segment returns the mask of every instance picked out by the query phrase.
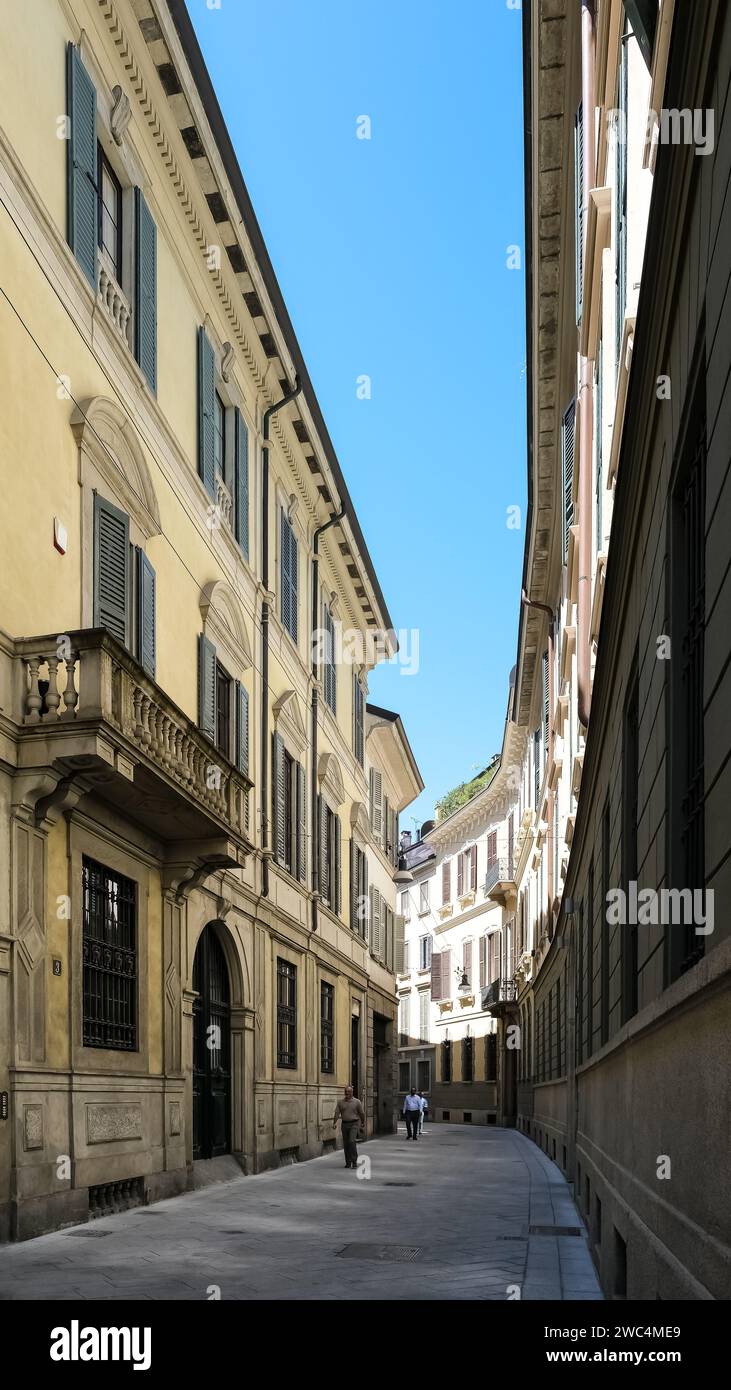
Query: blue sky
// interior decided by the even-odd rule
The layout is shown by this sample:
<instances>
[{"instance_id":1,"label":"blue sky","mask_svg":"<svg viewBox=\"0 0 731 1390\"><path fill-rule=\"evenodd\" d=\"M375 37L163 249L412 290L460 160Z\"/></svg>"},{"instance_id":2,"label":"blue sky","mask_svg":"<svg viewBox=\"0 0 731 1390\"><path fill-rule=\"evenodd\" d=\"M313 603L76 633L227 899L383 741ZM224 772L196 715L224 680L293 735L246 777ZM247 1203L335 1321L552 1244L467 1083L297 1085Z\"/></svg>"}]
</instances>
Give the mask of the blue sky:
<instances>
[{"instance_id":1,"label":"blue sky","mask_svg":"<svg viewBox=\"0 0 731 1390\"><path fill-rule=\"evenodd\" d=\"M189 10L395 626L419 633L419 673L407 676L398 664L378 667L370 679L370 700L400 711L425 782L426 792L402 817L403 828L432 814L435 799L486 764L501 743L510 670L515 660L524 530L507 526L507 508L518 506L526 516L524 271L507 268L508 247L523 246L521 15L501 0L268 0L222 0L219 9L188 0ZM357 378L371 377L371 400L357 399ZM357 139L357 119L370 117L371 140Z\"/></svg>"}]
</instances>

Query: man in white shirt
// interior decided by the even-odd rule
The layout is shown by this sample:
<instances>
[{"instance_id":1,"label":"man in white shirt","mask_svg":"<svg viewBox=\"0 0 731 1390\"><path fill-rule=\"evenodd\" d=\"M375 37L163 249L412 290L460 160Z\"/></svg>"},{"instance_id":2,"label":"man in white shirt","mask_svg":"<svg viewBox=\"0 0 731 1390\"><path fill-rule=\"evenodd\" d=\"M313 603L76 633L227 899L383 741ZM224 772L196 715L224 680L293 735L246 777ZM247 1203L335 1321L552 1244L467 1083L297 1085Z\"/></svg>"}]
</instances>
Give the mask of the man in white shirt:
<instances>
[{"instance_id":1,"label":"man in white shirt","mask_svg":"<svg viewBox=\"0 0 731 1390\"><path fill-rule=\"evenodd\" d=\"M412 1087L410 1093L404 1098L403 1111L407 1129L407 1138L416 1141L418 1137L419 1123L421 1116L421 1100L415 1088Z\"/></svg>"},{"instance_id":2,"label":"man in white shirt","mask_svg":"<svg viewBox=\"0 0 731 1390\"><path fill-rule=\"evenodd\" d=\"M419 1135L423 1134L425 1120L428 1109L428 1099L425 1093L422 1091L419 1096L421 1107L419 1121Z\"/></svg>"}]
</instances>

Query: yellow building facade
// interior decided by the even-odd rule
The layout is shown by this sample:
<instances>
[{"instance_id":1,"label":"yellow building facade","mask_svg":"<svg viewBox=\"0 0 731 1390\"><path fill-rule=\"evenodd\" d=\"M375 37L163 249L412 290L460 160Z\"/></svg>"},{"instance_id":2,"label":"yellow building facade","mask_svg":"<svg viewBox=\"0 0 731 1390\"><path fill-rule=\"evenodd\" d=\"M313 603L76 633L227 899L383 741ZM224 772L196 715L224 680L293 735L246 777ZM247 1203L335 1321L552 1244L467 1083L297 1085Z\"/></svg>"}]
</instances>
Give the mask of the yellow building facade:
<instances>
[{"instance_id":1,"label":"yellow building facade","mask_svg":"<svg viewBox=\"0 0 731 1390\"><path fill-rule=\"evenodd\" d=\"M0 618L0 1079L0 1236L13 1239L182 1190L196 1182L195 1163L233 1155L246 1172L318 1154L337 1143L332 1118L336 1095L351 1079L366 1108L368 1134L392 1130L396 1048L394 971L403 934L394 906L399 816L423 785L399 717L367 703L368 672L396 649L392 624L184 6L163 0L39 0L38 6L16 6L5 15L0 106L0 334L3 368Z\"/></svg>"}]
</instances>

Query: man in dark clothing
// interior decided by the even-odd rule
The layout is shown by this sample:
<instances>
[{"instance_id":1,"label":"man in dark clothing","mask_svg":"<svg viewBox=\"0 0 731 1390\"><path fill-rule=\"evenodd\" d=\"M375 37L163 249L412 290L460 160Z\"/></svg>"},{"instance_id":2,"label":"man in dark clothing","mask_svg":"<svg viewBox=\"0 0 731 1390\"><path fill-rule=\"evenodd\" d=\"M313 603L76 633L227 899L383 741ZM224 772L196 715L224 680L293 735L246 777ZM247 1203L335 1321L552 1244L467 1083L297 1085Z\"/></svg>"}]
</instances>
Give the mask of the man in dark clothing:
<instances>
[{"instance_id":1,"label":"man in dark clothing","mask_svg":"<svg viewBox=\"0 0 731 1390\"><path fill-rule=\"evenodd\" d=\"M358 1157L356 1142L358 1130L365 1126L365 1116L361 1103L354 1095L352 1086L348 1085L345 1089L343 1098L337 1102L334 1116L333 1125L337 1125L338 1119L342 1119L342 1128L345 1159L345 1167L355 1169L357 1165Z\"/></svg>"},{"instance_id":2,"label":"man in dark clothing","mask_svg":"<svg viewBox=\"0 0 731 1390\"><path fill-rule=\"evenodd\" d=\"M416 1141L418 1137L419 1123L421 1115L421 1101L416 1089L412 1087L409 1095L405 1097L403 1107L407 1130L407 1138Z\"/></svg>"}]
</instances>

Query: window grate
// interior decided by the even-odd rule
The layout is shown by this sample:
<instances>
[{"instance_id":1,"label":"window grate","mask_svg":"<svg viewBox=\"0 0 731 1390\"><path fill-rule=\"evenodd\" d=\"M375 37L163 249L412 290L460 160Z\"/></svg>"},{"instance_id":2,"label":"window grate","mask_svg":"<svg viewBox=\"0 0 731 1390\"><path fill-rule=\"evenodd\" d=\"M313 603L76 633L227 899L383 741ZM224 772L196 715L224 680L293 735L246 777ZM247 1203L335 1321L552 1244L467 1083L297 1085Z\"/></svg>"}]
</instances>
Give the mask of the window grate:
<instances>
[{"instance_id":1,"label":"window grate","mask_svg":"<svg viewBox=\"0 0 731 1390\"><path fill-rule=\"evenodd\" d=\"M83 906L83 1046L137 1051L137 970L136 883L85 857L82 864Z\"/></svg>"},{"instance_id":2,"label":"window grate","mask_svg":"<svg viewBox=\"0 0 731 1390\"><path fill-rule=\"evenodd\" d=\"M277 1065L281 1068L295 1069L297 1064L296 1047L296 967L286 960L277 958Z\"/></svg>"}]
</instances>

